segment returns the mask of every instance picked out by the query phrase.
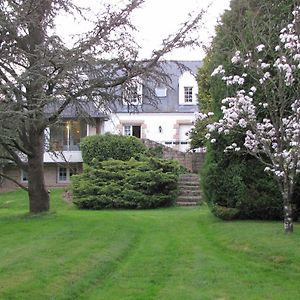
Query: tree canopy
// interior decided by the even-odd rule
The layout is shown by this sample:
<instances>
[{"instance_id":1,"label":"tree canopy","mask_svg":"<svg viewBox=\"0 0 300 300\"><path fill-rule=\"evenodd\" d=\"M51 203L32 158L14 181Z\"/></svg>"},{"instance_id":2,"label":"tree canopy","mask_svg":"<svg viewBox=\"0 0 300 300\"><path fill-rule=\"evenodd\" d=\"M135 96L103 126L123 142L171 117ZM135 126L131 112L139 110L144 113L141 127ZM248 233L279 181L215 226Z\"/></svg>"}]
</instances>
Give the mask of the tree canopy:
<instances>
[{"instance_id":1,"label":"tree canopy","mask_svg":"<svg viewBox=\"0 0 300 300\"><path fill-rule=\"evenodd\" d=\"M64 13L85 18L85 10L75 5L75 1L69 0L2 0L0 4L0 145L5 151L1 158L14 163L28 173L28 189L29 193L30 211L37 212L49 210L49 196L44 184L43 167L44 133L46 128L58 122L64 110L69 106L74 106L78 111L83 111L84 103L93 103L98 109L107 110L113 101L117 101L120 94L120 87L130 83L132 79L138 77L156 82L167 82L166 76L160 62L164 55L174 49L196 44L189 34L198 28L203 12L196 13L193 18L189 18L177 31L164 39L159 49L154 49L149 59L139 60L139 46L135 43L133 35L135 28L131 21L131 14L141 6L144 0L124 0L119 6L105 5L99 14L93 29L79 36L73 46L66 46L58 34L59 28L55 28L55 19L59 14Z\"/></svg>"},{"instance_id":2,"label":"tree canopy","mask_svg":"<svg viewBox=\"0 0 300 300\"><path fill-rule=\"evenodd\" d=\"M262 59L273 63L279 54L274 50L278 42L278 34L283 27L291 21L294 4L293 0L279 1L243 1L231 0L231 10L226 11L216 29L216 34L204 63L204 68L199 69L199 87L201 91L199 103L200 109L204 113L210 111L215 112L210 120L198 121L194 135L194 142L196 146L202 143L210 134L206 127L208 123L223 117L222 100L235 92L235 85L226 85L221 78L210 77L216 67L222 65L227 74L243 76L243 64L232 64L232 59L237 51L244 57L259 45L267 45L268 49ZM279 191L275 181L269 176L263 172L264 167L255 159L245 152L224 152L225 148L233 143L243 144L245 131L237 133L233 132L219 138L217 142L208 146L205 167L203 173L203 181L206 197L212 204L230 208L238 208L239 212L238 216L242 218L281 218L283 205ZM247 76L243 82L243 89L248 90L259 81L262 76L257 74L255 69L247 70ZM265 101L265 92L258 89L253 100L255 105ZM261 111L259 118L264 118L265 112Z\"/></svg>"}]
</instances>

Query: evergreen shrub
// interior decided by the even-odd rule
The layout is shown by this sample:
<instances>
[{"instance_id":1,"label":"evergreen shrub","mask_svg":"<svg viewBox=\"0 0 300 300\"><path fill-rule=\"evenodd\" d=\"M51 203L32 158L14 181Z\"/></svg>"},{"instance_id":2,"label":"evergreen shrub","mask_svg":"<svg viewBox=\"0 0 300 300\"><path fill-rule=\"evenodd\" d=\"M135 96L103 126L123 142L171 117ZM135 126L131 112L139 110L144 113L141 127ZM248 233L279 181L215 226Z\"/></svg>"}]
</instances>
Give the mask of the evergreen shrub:
<instances>
[{"instance_id":1,"label":"evergreen shrub","mask_svg":"<svg viewBox=\"0 0 300 300\"><path fill-rule=\"evenodd\" d=\"M173 161L168 161L155 158L146 159L139 161L132 158L128 161L115 160L99 161L94 160L92 165L85 164L82 174L72 176L72 185L73 199L75 204L78 208L85 209L126 208L131 209L153 208L171 206L174 202L177 196L177 185L180 168L177 162Z\"/></svg>"},{"instance_id":2,"label":"evergreen shrub","mask_svg":"<svg viewBox=\"0 0 300 300\"><path fill-rule=\"evenodd\" d=\"M107 133L108 134L90 136L83 138L80 144L80 148L82 152L83 162L89 165L93 164L93 160L103 161L110 159L121 160L126 161L133 157L137 158L140 155L147 152L147 149L141 140L133 136L124 136Z\"/></svg>"},{"instance_id":3,"label":"evergreen shrub","mask_svg":"<svg viewBox=\"0 0 300 300\"><path fill-rule=\"evenodd\" d=\"M242 156L234 157L231 153L226 160L226 156L217 151L209 151L206 156L203 168L201 172L201 181L205 199L215 215L222 218L221 208L230 208L237 209L236 213L226 215L226 219L232 218L247 219L282 219L283 206L281 196L276 183L273 177L264 172L264 166L257 163L256 159L249 156ZM222 155L222 159L217 158L217 154Z\"/></svg>"}]
</instances>

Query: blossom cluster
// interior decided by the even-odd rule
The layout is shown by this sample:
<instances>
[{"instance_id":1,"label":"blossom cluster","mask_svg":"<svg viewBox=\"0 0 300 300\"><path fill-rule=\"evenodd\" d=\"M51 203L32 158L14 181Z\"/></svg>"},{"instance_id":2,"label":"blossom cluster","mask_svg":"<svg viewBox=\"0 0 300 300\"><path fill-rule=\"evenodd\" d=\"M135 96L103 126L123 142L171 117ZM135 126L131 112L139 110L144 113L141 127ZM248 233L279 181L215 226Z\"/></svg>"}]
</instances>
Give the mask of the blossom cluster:
<instances>
[{"instance_id":1,"label":"blossom cluster","mask_svg":"<svg viewBox=\"0 0 300 300\"><path fill-rule=\"evenodd\" d=\"M257 86L253 86L247 91L240 87L246 84L247 74L245 70L241 76L237 75L226 75L224 68L220 65L213 72L211 76L221 75L222 80L226 83L227 86L237 85L239 88L234 95L223 99L221 109L223 116L219 121L207 125L208 132L205 137L212 143L215 143L218 134L226 134L237 130L245 133L245 139L243 145L252 155L259 156L262 152L264 157L269 157L265 160L266 166L265 171L273 172L279 178L291 173L290 170L300 170L300 99L284 99L275 100L271 95L275 92L271 87L267 88L267 84L271 83L278 88L282 85L278 82L281 80L287 88L292 87L295 83L297 76L296 72L300 69L300 39L296 24L296 20L300 20L300 6L293 11L294 18L293 22L281 30L279 37L279 45L274 49L281 54L276 58L274 62L264 61L260 56L263 52L268 50L266 46L261 44L256 47L253 52L249 52L243 57L240 51L236 51L231 60L232 64L254 69L259 76ZM232 144L226 147L224 151L240 151L242 147L233 142ZM258 88L261 91L260 96L264 93L264 101L255 104L254 98ZM209 114L203 114L201 119L208 118ZM263 114L266 118L261 118Z\"/></svg>"}]
</instances>

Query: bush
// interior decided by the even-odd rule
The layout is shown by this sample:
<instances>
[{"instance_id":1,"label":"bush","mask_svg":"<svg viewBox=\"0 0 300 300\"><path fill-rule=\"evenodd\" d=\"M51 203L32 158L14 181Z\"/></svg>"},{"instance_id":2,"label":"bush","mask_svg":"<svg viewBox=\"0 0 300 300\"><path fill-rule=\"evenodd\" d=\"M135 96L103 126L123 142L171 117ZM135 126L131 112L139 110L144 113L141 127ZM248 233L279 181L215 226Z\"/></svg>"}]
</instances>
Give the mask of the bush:
<instances>
[{"instance_id":1,"label":"bush","mask_svg":"<svg viewBox=\"0 0 300 300\"><path fill-rule=\"evenodd\" d=\"M94 159L100 161L111 159L120 160L126 161L133 157L137 158L140 155L146 152L148 150L144 145L141 140L135 137L131 136L127 136L115 135L109 133L102 135L89 136L81 140L80 146L84 163L91 165Z\"/></svg>"},{"instance_id":2,"label":"bush","mask_svg":"<svg viewBox=\"0 0 300 300\"><path fill-rule=\"evenodd\" d=\"M152 147L148 149L148 151L149 155L157 158L163 158L163 146L161 145L157 145L159 146Z\"/></svg>"},{"instance_id":3,"label":"bush","mask_svg":"<svg viewBox=\"0 0 300 300\"><path fill-rule=\"evenodd\" d=\"M213 205L210 207L213 214L219 218L223 220L232 220L237 218L239 214L239 210L236 208L231 208L217 205Z\"/></svg>"},{"instance_id":4,"label":"bush","mask_svg":"<svg viewBox=\"0 0 300 300\"><path fill-rule=\"evenodd\" d=\"M256 159L246 155L235 155L229 154L227 155L215 149L207 152L204 165L201 174L201 181L205 199L211 207L218 206L230 208L236 208L239 212L234 218L247 219L281 219L283 208L282 199L276 183L273 177L264 172L264 166L258 163ZM213 209L212 212L217 215L218 211Z\"/></svg>"},{"instance_id":5,"label":"bush","mask_svg":"<svg viewBox=\"0 0 300 300\"><path fill-rule=\"evenodd\" d=\"M177 196L177 188L178 176L180 168L177 162L152 158L141 161L131 159L128 161L112 160L104 161L94 161L93 166L89 165L85 165L82 174L72 176L72 189L75 205L79 208L86 209L123 208L153 208L171 206L174 202Z\"/></svg>"}]
</instances>

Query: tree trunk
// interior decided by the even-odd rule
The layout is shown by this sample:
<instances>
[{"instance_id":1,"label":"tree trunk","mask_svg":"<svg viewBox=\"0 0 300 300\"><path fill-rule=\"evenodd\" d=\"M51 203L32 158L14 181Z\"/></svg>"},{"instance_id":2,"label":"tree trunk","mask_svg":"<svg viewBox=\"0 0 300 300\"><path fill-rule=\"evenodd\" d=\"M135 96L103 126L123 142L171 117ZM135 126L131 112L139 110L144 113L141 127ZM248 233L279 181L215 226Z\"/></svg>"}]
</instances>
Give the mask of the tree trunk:
<instances>
[{"instance_id":1,"label":"tree trunk","mask_svg":"<svg viewBox=\"0 0 300 300\"><path fill-rule=\"evenodd\" d=\"M45 185L44 176L43 160L44 144L44 138L43 133L37 134L38 133L30 135L31 148L33 153L28 159L28 178L29 200L29 209L31 213L37 213L49 211L49 195Z\"/></svg>"},{"instance_id":2,"label":"tree trunk","mask_svg":"<svg viewBox=\"0 0 300 300\"><path fill-rule=\"evenodd\" d=\"M285 233L292 233L293 231L292 211L291 196L291 195L288 190L288 188L285 188L283 194L284 212L284 227Z\"/></svg>"}]
</instances>

